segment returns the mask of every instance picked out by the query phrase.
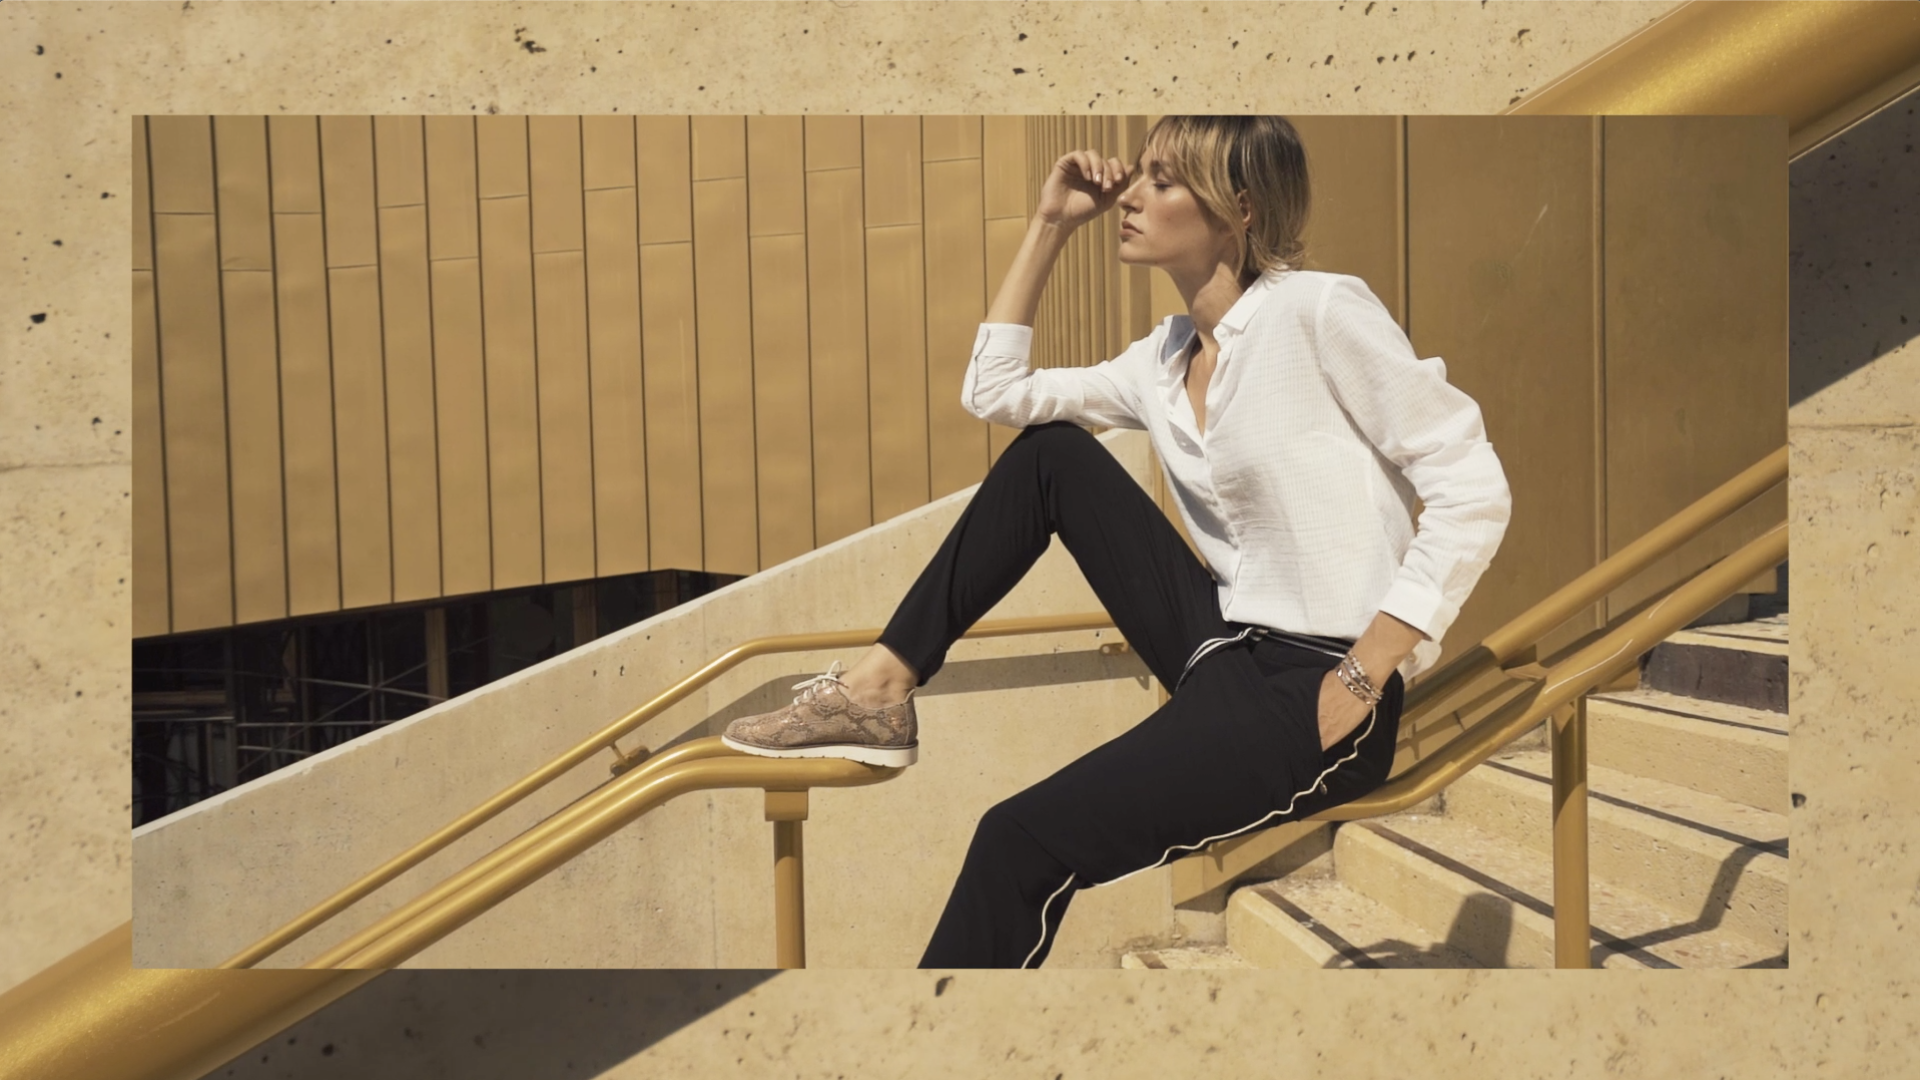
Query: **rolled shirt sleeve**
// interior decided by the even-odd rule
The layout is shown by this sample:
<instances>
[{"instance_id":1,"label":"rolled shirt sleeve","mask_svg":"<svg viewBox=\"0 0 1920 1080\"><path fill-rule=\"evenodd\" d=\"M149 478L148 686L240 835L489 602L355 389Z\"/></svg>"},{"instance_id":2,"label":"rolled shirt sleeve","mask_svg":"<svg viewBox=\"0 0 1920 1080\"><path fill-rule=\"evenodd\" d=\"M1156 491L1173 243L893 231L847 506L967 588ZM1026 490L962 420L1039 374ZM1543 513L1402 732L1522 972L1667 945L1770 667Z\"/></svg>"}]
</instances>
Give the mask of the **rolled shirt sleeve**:
<instances>
[{"instance_id":1,"label":"rolled shirt sleeve","mask_svg":"<svg viewBox=\"0 0 1920 1080\"><path fill-rule=\"evenodd\" d=\"M1131 370L1140 355L1152 355L1152 335L1136 342L1119 357L1088 367L1032 369L1029 362L1033 329L1022 324L981 323L961 389L961 404L972 416L1016 428L1062 419L1085 425L1135 429L1144 429Z\"/></svg>"},{"instance_id":2,"label":"rolled shirt sleeve","mask_svg":"<svg viewBox=\"0 0 1920 1080\"><path fill-rule=\"evenodd\" d=\"M1511 515L1511 494L1500 462L1486 436L1480 409L1470 397L1446 381L1444 363L1437 357L1422 359L1380 300L1356 277L1335 278L1321 296L1314 322L1320 361L1334 397L1380 453L1398 467L1424 504L1414 536L1378 609L1417 628L1438 643L1498 549Z\"/></svg>"}]
</instances>

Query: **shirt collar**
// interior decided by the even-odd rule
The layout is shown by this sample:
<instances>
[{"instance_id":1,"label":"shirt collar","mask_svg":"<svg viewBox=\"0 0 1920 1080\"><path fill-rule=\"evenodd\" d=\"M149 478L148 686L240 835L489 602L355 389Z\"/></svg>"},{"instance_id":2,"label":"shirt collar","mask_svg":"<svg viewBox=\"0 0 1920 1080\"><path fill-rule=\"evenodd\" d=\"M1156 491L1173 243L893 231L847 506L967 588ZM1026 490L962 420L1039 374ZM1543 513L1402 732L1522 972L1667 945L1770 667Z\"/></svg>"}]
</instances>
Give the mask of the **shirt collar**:
<instances>
[{"instance_id":1,"label":"shirt collar","mask_svg":"<svg viewBox=\"0 0 1920 1080\"><path fill-rule=\"evenodd\" d=\"M1215 337L1222 342L1243 332L1250 320L1286 274L1290 272L1290 268L1283 264L1264 272L1241 295L1221 318L1215 329ZM1163 363L1178 355L1188 347L1195 332L1190 315L1183 313L1172 316L1174 323L1168 336L1167 345L1162 357Z\"/></svg>"}]
</instances>

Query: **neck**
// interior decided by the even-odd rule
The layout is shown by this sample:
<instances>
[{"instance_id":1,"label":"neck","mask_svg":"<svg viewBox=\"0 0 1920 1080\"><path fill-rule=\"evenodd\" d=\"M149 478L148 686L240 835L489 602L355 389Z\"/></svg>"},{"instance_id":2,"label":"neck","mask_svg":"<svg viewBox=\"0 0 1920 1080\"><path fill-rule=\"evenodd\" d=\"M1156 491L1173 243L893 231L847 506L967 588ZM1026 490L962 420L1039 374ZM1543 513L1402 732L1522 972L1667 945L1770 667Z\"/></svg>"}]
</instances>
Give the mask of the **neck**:
<instances>
[{"instance_id":1,"label":"neck","mask_svg":"<svg viewBox=\"0 0 1920 1080\"><path fill-rule=\"evenodd\" d=\"M1176 270L1168 270L1185 302L1189 316L1201 340L1210 347L1214 344L1213 331L1222 317L1244 293L1251 282L1242 283L1233 271L1223 263L1217 263L1207 271L1184 274Z\"/></svg>"}]
</instances>

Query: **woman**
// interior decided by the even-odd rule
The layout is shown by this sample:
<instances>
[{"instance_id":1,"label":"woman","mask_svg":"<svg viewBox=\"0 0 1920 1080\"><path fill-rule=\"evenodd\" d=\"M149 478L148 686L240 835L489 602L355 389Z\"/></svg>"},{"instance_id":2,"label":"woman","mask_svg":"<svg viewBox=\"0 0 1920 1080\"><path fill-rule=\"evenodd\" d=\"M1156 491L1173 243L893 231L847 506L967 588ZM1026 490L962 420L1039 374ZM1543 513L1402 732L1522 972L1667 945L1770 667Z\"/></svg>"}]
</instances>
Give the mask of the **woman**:
<instances>
[{"instance_id":1,"label":"woman","mask_svg":"<svg viewBox=\"0 0 1920 1080\"><path fill-rule=\"evenodd\" d=\"M1075 150L1053 164L1025 238L977 336L961 397L974 416L1025 429L1006 449L875 645L851 667L804 682L792 706L729 725L729 745L767 756L843 756L879 764L911 764L918 744L911 692L937 672L951 643L1002 598L1058 534L1123 635L1172 696L1146 720L983 815L921 967L1032 967L1044 961L1073 892L1152 868L1224 837L1302 817L1366 793L1385 781L1393 756L1405 679L1432 665L1442 636L1497 548L1509 516L1509 490L1474 401L1446 383L1440 359L1419 359L1385 308L1357 277L1299 270L1309 190L1305 158L1293 127L1279 116L1163 117L1133 167ZM1029 369L1031 322L1045 281L1070 232L1118 205L1121 262L1164 269L1188 305L1116 358L1089 368ZM1077 423L1147 430L1205 567L1121 466ZM1415 531L1414 498L1425 502Z\"/></svg>"}]
</instances>

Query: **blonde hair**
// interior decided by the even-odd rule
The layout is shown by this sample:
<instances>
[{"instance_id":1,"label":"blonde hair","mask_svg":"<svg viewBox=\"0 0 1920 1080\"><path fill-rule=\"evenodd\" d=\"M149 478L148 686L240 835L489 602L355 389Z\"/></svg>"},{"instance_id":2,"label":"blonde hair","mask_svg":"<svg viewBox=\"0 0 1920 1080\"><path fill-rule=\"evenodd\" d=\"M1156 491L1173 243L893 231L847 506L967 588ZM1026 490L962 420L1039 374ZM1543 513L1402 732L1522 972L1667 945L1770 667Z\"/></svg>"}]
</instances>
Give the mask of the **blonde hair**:
<instances>
[{"instance_id":1,"label":"blonde hair","mask_svg":"<svg viewBox=\"0 0 1920 1080\"><path fill-rule=\"evenodd\" d=\"M1306 156L1294 126L1281 116L1168 116L1159 119L1146 135L1142 148L1153 148L1173 178L1192 190L1208 215L1234 228L1240 252L1240 280L1243 286L1274 267L1300 268L1306 252L1302 237L1309 209L1310 189ZM1237 195L1246 193L1253 214L1248 229L1236 228L1241 216Z\"/></svg>"}]
</instances>

